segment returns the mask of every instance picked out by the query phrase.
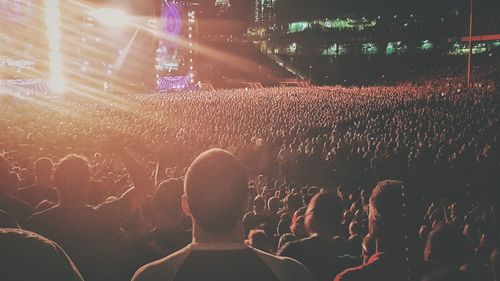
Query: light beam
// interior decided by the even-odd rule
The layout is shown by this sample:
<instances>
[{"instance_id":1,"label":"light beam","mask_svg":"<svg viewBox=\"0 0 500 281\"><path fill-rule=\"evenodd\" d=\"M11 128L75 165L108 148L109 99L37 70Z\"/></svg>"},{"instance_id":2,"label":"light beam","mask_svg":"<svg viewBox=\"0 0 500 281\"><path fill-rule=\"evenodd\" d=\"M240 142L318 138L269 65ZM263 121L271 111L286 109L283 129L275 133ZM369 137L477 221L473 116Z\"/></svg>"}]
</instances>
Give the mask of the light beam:
<instances>
[{"instance_id":1,"label":"light beam","mask_svg":"<svg viewBox=\"0 0 500 281\"><path fill-rule=\"evenodd\" d=\"M62 68L62 56L60 51L61 47L60 14L60 0L45 0L45 22L47 30L47 37L49 49L49 71L50 69L49 85L53 91L57 92L61 92L64 88L64 78Z\"/></svg>"},{"instance_id":2,"label":"light beam","mask_svg":"<svg viewBox=\"0 0 500 281\"><path fill-rule=\"evenodd\" d=\"M129 16L123 11L118 9L108 8L102 8L100 9L96 9L89 12L88 14L94 18L98 21L106 25L113 27L119 27L125 25L129 20Z\"/></svg>"}]
</instances>

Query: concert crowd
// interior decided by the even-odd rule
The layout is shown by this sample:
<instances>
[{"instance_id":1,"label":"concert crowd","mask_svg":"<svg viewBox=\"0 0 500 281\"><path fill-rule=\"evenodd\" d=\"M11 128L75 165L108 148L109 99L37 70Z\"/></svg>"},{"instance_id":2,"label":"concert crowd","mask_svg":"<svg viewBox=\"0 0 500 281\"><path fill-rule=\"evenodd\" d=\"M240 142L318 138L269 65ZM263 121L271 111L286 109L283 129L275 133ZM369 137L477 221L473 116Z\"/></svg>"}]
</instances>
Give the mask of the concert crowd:
<instances>
[{"instance_id":1,"label":"concert crowd","mask_svg":"<svg viewBox=\"0 0 500 281\"><path fill-rule=\"evenodd\" d=\"M69 96L53 99L35 97L3 98L0 113L0 269L6 280L238 280L471 280L500 281L498 255L500 248L497 216L500 181L500 97L491 81L484 80L467 89L461 79L440 77L388 86L239 89L125 96ZM239 246L227 237L242 237ZM215 247L219 250L212 256L204 255ZM173 272L171 263L179 265Z\"/></svg>"}]
</instances>

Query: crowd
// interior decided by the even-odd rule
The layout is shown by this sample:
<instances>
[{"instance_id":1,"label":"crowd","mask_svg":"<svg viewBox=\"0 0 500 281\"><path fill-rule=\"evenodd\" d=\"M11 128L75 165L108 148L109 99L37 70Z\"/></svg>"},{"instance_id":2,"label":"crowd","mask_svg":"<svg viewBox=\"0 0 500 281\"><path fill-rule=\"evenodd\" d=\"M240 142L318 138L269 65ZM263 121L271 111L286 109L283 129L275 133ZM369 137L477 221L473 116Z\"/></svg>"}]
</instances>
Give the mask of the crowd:
<instances>
[{"instance_id":1,"label":"crowd","mask_svg":"<svg viewBox=\"0 0 500 281\"><path fill-rule=\"evenodd\" d=\"M0 273L11 280L195 280L422 280L500 280L497 258L499 231L496 215L500 181L500 98L492 82L484 81L467 90L457 78L437 78L392 86L240 89L141 96L67 96L50 100L37 97L3 98L0 113Z\"/></svg>"}]
</instances>

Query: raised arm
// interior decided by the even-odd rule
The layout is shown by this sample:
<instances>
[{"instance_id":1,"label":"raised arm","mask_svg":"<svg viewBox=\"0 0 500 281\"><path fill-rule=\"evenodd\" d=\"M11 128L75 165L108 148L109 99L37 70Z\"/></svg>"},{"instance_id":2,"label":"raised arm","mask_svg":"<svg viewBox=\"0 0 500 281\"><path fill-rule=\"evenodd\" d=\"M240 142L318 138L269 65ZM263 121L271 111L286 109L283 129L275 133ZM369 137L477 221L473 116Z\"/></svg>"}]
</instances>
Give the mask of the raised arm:
<instances>
[{"instance_id":1,"label":"raised arm","mask_svg":"<svg viewBox=\"0 0 500 281\"><path fill-rule=\"evenodd\" d=\"M154 184L150 180L148 175L144 169L130 154L127 149L122 147L118 149L114 149L114 154L118 156L122 163L125 167L129 176L130 176L133 186L128 190L122 194L121 198L128 198L132 203L133 208L136 208L140 206L146 198L149 193L153 192L154 188Z\"/></svg>"},{"instance_id":2,"label":"raised arm","mask_svg":"<svg viewBox=\"0 0 500 281\"><path fill-rule=\"evenodd\" d=\"M155 181L155 186L158 187L161 182L167 178L165 171L166 164L165 163L166 159L166 155L170 154L168 150L167 144L163 144L159 148L155 150L154 155L154 161L156 161L156 166L154 179Z\"/></svg>"},{"instance_id":3,"label":"raised arm","mask_svg":"<svg viewBox=\"0 0 500 281\"><path fill-rule=\"evenodd\" d=\"M162 155L160 156L158 160L156 162L156 167L154 179L155 183L155 186L158 187L162 180L164 180L166 177L165 170L165 166Z\"/></svg>"}]
</instances>

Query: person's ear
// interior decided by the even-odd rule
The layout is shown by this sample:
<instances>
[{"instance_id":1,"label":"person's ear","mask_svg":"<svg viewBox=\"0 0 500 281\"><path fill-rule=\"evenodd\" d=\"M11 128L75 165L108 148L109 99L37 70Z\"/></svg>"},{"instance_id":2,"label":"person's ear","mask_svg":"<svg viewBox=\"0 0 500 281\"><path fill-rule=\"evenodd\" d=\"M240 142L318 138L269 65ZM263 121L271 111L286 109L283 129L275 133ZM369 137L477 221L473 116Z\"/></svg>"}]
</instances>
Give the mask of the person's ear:
<instances>
[{"instance_id":1,"label":"person's ear","mask_svg":"<svg viewBox=\"0 0 500 281\"><path fill-rule=\"evenodd\" d=\"M184 194L182 195L181 206L183 211L186 216L191 217L191 213L188 201L188 198L186 194Z\"/></svg>"}]
</instances>

